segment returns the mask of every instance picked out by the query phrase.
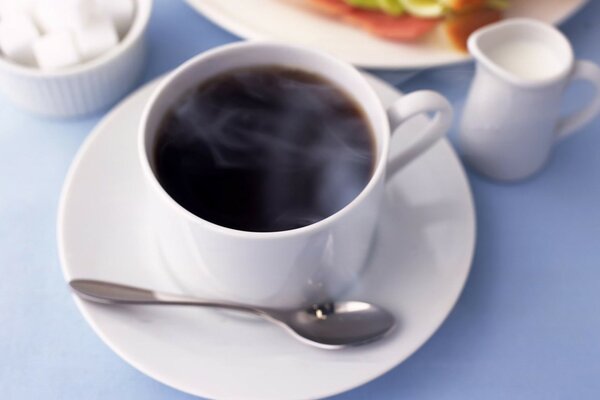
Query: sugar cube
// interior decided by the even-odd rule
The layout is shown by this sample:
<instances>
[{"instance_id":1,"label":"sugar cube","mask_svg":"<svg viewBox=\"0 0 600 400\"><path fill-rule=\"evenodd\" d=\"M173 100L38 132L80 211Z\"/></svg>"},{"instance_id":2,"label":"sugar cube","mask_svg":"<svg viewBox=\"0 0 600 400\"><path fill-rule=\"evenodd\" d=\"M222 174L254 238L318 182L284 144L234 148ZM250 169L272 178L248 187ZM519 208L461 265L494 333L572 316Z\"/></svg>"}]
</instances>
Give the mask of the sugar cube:
<instances>
[{"instance_id":1,"label":"sugar cube","mask_svg":"<svg viewBox=\"0 0 600 400\"><path fill-rule=\"evenodd\" d=\"M97 12L94 0L39 0L32 11L36 22L44 33L48 33L56 31L63 31L66 29L72 29L87 25Z\"/></svg>"},{"instance_id":2,"label":"sugar cube","mask_svg":"<svg viewBox=\"0 0 600 400\"><path fill-rule=\"evenodd\" d=\"M135 11L135 2L132 0L95 0L98 9L107 14L112 20L116 28L120 38L123 38L129 30L133 22Z\"/></svg>"},{"instance_id":3,"label":"sugar cube","mask_svg":"<svg viewBox=\"0 0 600 400\"><path fill-rule=\"evenodd\" d=\"M85 26L74 30L74 37L77 48L84 61L87 61L96 58L117 45L119 41L117 32L111 21L107 18L98 18Z\"/></svg>"},{"instance_id":4,"label":"sugar cube","mask_svg":"<svg viewBox=\"0 0 600 400\"><path fill-rule=\"evenodd\" d=\"M99 10L94 0L61 0L62 14L69 20L68 25L71 28L79 28L91 22L94 17L98 16Z\"/></svg>"},{"instance_id":5,"label":"sugar cube","mask_svg":"<svg viewBox=\"0 0 600 400\"><path fill-rule=\"evenodd\" d=\"M32 48L34 42L39 36L37 29L29 16L23 13L9 13L0 22L0 49L5 57L15 62L26 65L35 65L35 60Z\"/></svg>"},{"instance_id":6,"label":"sugar cube","mask_svg":"<svg viewBox=\"0 0 600 400\"><path fill-rule=\"evenodd\" d=\"M0 0L0 18L7 18L10 14L19 13L24 13L29 14L32 10L36 0Z\"/></svg>"},{"instance_id":7,"label":"sugar cube","mask_svg":"<svg viewBox=\"0 0 600 400\"><path fill-rule=\"evenodd\" d=\"M57 31L47 34L35 41L33 48L34 53L39 66L43 69L47 69L51 70L58 69L74 65L81 62L81 58L77 51L71 35L68 31Z\"/></svg>"},{"instance_id":8,"label":"sugar cube","mask_svg":"<svg viewBox=\"0 0 600 400\"><path fill-rule=\"evenodd\" d=\"M43 33L46 33L63 30L67 28L67 22L62 13L60 8L55 4L49 1L42 1L34 6L33 14L35 21Z\"/></svg>"}]
</instances>

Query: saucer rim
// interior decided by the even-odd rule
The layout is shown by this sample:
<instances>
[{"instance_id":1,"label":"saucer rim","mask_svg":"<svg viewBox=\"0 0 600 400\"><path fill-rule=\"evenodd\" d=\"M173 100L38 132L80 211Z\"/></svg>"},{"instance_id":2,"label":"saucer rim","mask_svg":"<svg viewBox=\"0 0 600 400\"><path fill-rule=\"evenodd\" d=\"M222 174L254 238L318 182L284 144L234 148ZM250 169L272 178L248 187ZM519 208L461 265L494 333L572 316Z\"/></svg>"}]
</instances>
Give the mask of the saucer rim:
<instances>
[{"instance_id":1,"label":"saucer rim","mask_svg":"<svg viewBox=\"0 0 600 400\"><path fill-rule=\"evenodd\" d=\"M369 373L362 379L355 379L351 384L319 390L319 398L333 396L355 389L384 375L404 362L418 351L423 345L429 341L447 319L459 300L469 277L472 267L477 239L477 220L473 194L465 169L454 149L446 137L438 142L437 146L443 146L457 166L457 171L466 190L465 204L468 205L469 221L464 221L465 225L470 225L467 237L470 243L468 257L464 256L468 261L460 287L457 286L456 296L444 309L443 316L427 334L422 335L418 343L388 365L374 373ZM167 75L163 75L147 83L117 104L92 130L80 147L69 168L61 191L57 219L57 232L58 250L61 269L66 282L71 279L71 274L67 265L67 253L65 237L65 225L66 205L80 164L96 141L104 131L105 126L111 124L122 106L142 91L158 84ZM107 336L93 318L93 308L87 305L73 293L73 298L79 311L98 337L114 352L124 361L147 376L165 385L188 394L212 399L223 398L222 393L213 393L209 390L199 390L173 376L166 377L159 372L153 371L132 357L126 354L124 348ZM367 81L374 86L374 90L381 99L381 87L392 90L399 96L404 95L401 91L382 80L367 73L363 73ZM297 397L291 396L287 399L306 399L306 397Z\"/></svg>"}]
</instances>

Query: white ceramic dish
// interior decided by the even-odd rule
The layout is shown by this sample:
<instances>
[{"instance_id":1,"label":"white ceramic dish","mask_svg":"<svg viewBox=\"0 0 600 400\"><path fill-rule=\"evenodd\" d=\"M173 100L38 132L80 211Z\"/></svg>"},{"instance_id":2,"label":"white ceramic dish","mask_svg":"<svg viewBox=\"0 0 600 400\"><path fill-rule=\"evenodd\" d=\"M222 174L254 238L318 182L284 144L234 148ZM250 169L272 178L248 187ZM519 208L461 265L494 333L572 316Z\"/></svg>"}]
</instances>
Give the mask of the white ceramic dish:
<instances>
[{"instance_id":1,"label":"white ceramic dish","mask_svg":"<svg viewBox=\"0 0 600 400\"><path fill-rule=\"evenodd\" d=\"M527 19L513 19L485 27L470 37L468 47L477 62L476 72L464 107L460 130L460 143L464 159L478 172L490 178L506 182L512 182L526 179L541 170L547 162L555 145L585 127L600 114L600 66L588 60L576 60L570 42L560 31L548 25ZM595 90L593 97L587 98L579 110L563 117L562 107L567 89L575 81L585 82Z\"/></svg>"},{"instance_id":2,"label":"white ceramic dish","mask_svg":"<svg viewBox=\"0 0 600 400\"><path fill-rule=\"evenodd\" d=\"M449 143L443 140L396 176L389 185L370 265L361 281L346 297L371 301L386 307L397 316L401 327L382 341L371 345L342 351L327 351L310 347L296 341L280 329L262 321L209 310L178 308L109 307L75 300L82 314L105 343L134 367L157 380L185 392L209 398L259 400L313 399L333 395L363 384L383 374L410 356L437 330L457 301L469 272L475 244L475 214L470 190L463 168ZM63 190L58 220L58 243L65 279L82 278L102 279L177 292L181 289L167 272L155 245L144 206L142 175L136 153L136 132L143 108L158 82L154 82L136 93L112 111L88 138L73 163ZM428 122L424 116L407 123L392 143L392 152L408 142ZM380 81L368 78L386 106L401 94Z\"/></svg>"},{"instance_id":3,"label":"white ceramic dish","mask_svg":"<svg viewBox=\"0 0 600 400\"><path fill-rule=\"evenodd\" d=\"M302 3L306 0L256 0L234 1L212 0L187 0L189 4L220 26L243 38L268 39L309 46L326 51L348 62L361 67L379 69L417 69L458 63L471 59L468 55L455 51L449 47L441 32L436 32L424 41L408 44L388 41L377 38L356 28L310 11ZM556 24L568 18L583 6L588 0L511 0L512 5L508 13L508 17L530 17Z\"/></svg>"},{"instance_id":4,"label":"white ceramic dish","mask_svg":"<svg viewBox=\"0 0 600 400\"><path fill-rule=\"evenodd\" d=\"M127 93L139 79L145 65L145 43L144 38L152 7L152 0L136 0L136 14L130 30L118 46L98 58L77 66L55 71L45 71L12 63L0 56L0 91L16 105L28 111L45 116L65 118L80 116L93 113L109 106Z\"/></svg>"}]
</instances>

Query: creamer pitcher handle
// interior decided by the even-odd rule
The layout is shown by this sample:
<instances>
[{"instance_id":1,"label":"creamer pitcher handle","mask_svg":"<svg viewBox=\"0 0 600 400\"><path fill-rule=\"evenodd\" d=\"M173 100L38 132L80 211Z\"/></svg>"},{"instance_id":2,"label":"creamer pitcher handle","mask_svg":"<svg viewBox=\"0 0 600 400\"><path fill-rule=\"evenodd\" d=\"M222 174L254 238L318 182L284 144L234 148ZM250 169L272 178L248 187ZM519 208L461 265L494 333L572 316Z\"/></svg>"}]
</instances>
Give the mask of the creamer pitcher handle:
<instances>
[{"instance_id":1,"label":"creamer pitcher handle","mask_svg":"<svg viewBox=\"0 0 600 400\"><path fill-rule=\"evenodd\" d=\"M600 67L589 61L580 60L576 61L574 69L571 75L571 81L582 80L590 82L594 86L595 92L593 100L585 108L574 115L565 117L560 120L558 124L557 135L558 140L566 138L593 120L600 112Z\"/></svg>"},{"instance_id":2,"label":"creamer pitcher handle","mask_svg":"<svg viewBox=\"0 0 600 400\"><path fill-rule=\"evenodd\" d=\"M388 179L426 150L438 140L446 134L450 127L452 122L453 110L451 105L446 98L436 92L430 91L419 91L405 95L400 98L389 107L387 111L390 122L391 131L393 136L398 130L398 128L408 120L417 115L427 113L435 113L421 133L419 137L399 154L392 156L388 162Z\"/></svg>"}]
</instances>

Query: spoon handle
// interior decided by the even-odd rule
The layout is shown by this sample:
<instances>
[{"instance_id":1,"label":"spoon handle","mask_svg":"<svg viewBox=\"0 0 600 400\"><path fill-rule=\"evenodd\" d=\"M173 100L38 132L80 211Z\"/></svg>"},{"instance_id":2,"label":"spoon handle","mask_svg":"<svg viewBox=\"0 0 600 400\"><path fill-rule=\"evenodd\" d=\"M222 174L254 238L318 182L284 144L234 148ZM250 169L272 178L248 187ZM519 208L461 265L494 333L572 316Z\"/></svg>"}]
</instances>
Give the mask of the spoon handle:
<instances>
[{"instance_id":1,"label":"spoon handle","mask_svg":"<svg viewBox=\"0 0 600 400\"><path fill-rule=\"evenodd\" d=\"M152 305L182 305L218 308L247 312L263 316L267 314L264 310L238 304L214 302L186 296L165 293L129 286L109 282L94 280L84 280L76 279L69 282L70 286L75 293L82 298L91 301L107 304Z\"/></svg>"}]
</instances>

